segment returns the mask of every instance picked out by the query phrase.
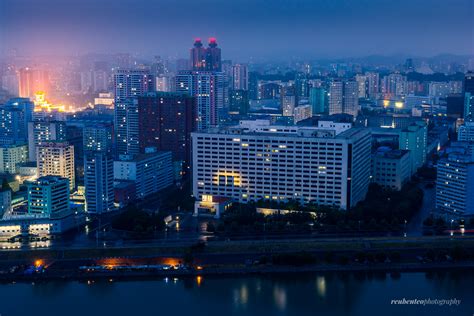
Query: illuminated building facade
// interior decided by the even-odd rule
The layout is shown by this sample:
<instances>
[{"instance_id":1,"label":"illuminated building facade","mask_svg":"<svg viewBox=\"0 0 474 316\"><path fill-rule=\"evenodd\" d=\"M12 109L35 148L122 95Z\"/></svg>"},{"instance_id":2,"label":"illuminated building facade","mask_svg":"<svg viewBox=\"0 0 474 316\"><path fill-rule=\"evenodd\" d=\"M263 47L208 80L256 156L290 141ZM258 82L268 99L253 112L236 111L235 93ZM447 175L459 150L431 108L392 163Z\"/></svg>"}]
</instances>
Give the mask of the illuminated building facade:
<instances>
[{"instance_id":1,"label":"illuminated building facade","mask_svg":"<svg viewBox=\"0 0 474 316\"><path fill-rule=\"evenodd\" d=\"M40 177L51 175L62 177L69 180L70 190L73 191L75 187L75 176L74 153L74 147L67 142L46 142L37 147L37 175Z\"/></svg>"},{"instance_id":2,"label":"illuminated building facade","mask_svg":"<svg viewBox=\"0 0 474 316\"><path fill-rule=\"evenodd\" d=\"M191 69L195 71L213 71L220 72L222 69L221 53L221 49L217 47L217 42L215 38L209 38L208 48L203 47L202 41L198 37L195 41L193 48L190 49L190 63L192 67Z\"/></svg>"},{"instance_id":3,"label":"illuminated building facade","mask_svg":"<svg viewBox=\"0 0 474 316\"><path fill-rule=\"evenodd\" d=\"M232 89L235 90L243 90L247 91L249 87L249 77L248 66L244 64L234 64L232 68Z\"/></svg>"},{"instance_id":4,"label":"illuminated building facade","mask_svg":"<svg viewBox=\"0 0 474 316\"><path fill-rule=\"evenodd\" d=\"M7 144L7 143L26 142L28 138L28 122L32 120L32 115L35 104L26 98L15 98L10 100L4 105L0 106L0 143Z\"/></svg>"},{"instance_id":5,"label":"illuminated building facade","mask_svg":"<svg viewBox=\"0 0 474 316\"><path fill-rule=\"evenodd\" d=\"M220 120L225 117L228 111L225 102L227 93L227 89L225 89L225 74L221 72L199 71L181 71L176 77L176 92L189 94L191 96L195 97L197 106L197 126L198 130L204 130L210 127L217 126Z\"/></svg>"},{"instance_id":6,"label":"illuminated building facade","mask_svg":"<svg viewBox=\"0 0 474 316\"><path fill-rule=\"evenodd\" d=\"M456 215L474 215L474 163L473 154L467 153L473 149L466 144L464 151L454 152L443 158L438 161L437 168L436 193L436 209Z\"/></svg>"},{"instance_id":7,"label":"illuminated building facade","mask_svg":"<svg viewBox=\"0 0 474 316\"><path fill-rule=\"evenodd\" d=\"M49 74L47 70L41 69L35 69L27 67L19 70L19 96L23 98L33 98L37 91L44 91L48 92L50 89L50 85Z\"/></svg>"},{"instance_id":8,"label":"illuminated building facade","mask_svg":"<svg viewBox=\"0 0 474 316\"><path fill-rule=\"evenodd\" d=\"M114 76L115 103L114 110L114 127L116 147L116 151L117 155L124 154L136 154L138 140L136 137L136 133L138 126L136 126L136 120L129 121L128 118L135 118L138 112L132 98L143 95L145 93L153 91L155 87L154 79L149 70L133 69L135 70L118 69Z\"/></svg>"},{"instance_id":9,"label":"illuminated building facade","mask_svg":"<svg viewBox=\"0 0 474 316\"><path fill-rule=\"evenodd\" d=\"M84 179L85 191L86 209L87 213L100 214L114 210L114 190L113 159L110 153L103 151L86 151L84 157Z\"/></svg>"},{"instance_id":10,"label":"illuminated building facade","mask_svg":"<svg viewBox=\"0 0 474 316\"><path fill-rule=\"evenodd\" d=\"M55 176L45 176L39 178L36 180L28 183L28 214L34 214L54 217L56 216L61 217L70 214L69 197L69 181L68 179Z\"/></svg>"},{"instance_id":11,"label":"illuminated building facade","mask_svg":"<svg viewBox=\"0 0 474 316\"><path fill-rule=\"evenodd\" d=\"M193 194L199 201L204 196L214 196L227 197L244 203L261 199L283 201L294 199L303 203L311 201L318 204L335 206L344 209L348 209L365 198L370 180L370 153L371 143L369 130L351 128L337 134L336 129L312 127L282 126L270 125L268 121L240 121L241 125L192 134L193 146Z\"/></svg>"},{"instance_id":12,"label":"illuminated building facade","mask_svg":"<svg viewBox=\"0 0 474 316\"><path fill-rule=\"evenodd\" d=\"M42 145L44 143L52 141L66 141L66 123L63 121L34 121L28 123L28 141L29 161L36 161L37 147Z\"/></svg>"},{"instance_id":13,"label":"illuminated building facade","mask_svg":"<svg viewBox=\"0 0 474 316\"><path fill-rule=\"evenodd\" d=\"M28 160L28 147L26 144L16 143L17 144L4 145L0 145L0 173L8 173L13 174L17 173L17 164L27 162Z\"/></svg>"}]
</instances>

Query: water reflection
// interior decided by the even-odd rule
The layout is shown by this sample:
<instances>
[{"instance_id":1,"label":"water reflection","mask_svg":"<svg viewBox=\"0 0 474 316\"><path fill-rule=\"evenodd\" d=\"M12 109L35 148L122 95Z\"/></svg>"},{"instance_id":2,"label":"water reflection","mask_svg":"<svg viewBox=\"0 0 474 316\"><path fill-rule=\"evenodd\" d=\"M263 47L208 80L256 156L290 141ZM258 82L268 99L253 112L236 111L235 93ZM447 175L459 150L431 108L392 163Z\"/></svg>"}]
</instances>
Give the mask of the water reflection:
<instances>
[{"instance_id":1,"label":"water reflection","mask_svg":"<svg viewBox=\"0 0 474 316\"><path fill-rule=\"evenodd\" d=\"M58 282L4 284L0 284L0 305L5 315L47 315L48 306L68 308L68 316L84 315L93 310L100 314L129 315L141 311L155 311L158 305L161 314L187 314L191 313L195 316L212 315L217 311L231 315L259 316L266 315L315 315L315 311L320 315L363 315L384 313L388 315L404 314L404 316L430 314L430 316L456 314L469 314L474 278L474 271L464 271L460 273L448 272L391 274L381 273L341 273L240 277L223 277L199 276L181 279L169 278L145 281L93 280L81 282ZM458 307L399 307L390 305L390 300L400 298L455 298L467 303ZM28 304L23 304L19 307L17 301L18 297L28 300Z\"/></svg>"}]
</instances>

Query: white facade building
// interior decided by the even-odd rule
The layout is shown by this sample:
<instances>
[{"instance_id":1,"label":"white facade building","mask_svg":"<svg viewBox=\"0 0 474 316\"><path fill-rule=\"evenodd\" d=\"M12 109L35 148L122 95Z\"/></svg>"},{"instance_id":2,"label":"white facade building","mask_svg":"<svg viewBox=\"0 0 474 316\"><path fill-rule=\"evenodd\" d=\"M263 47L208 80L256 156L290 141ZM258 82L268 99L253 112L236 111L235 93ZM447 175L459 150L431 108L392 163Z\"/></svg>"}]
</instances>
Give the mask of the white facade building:
<instances>
[{"instance_id":1,"label":"white facade building","mask_svg":"<svg viewBox=\"0 0 474 316\"><path fill-rule=\"evenodd\" d=\"M70 190L73 191L75 187L74 146L69 144L68 142L49 142L43 144L37 148L37 175L40 177L51 175L57 176L69 179Z\"/></svg>"},{"instance_id":2,"label":"white facade building","mask_svg":"<svg viewBox=\"0 0 474 316\"><path fill-rule=\"evenodd\" d=\"M370 180L370 134L368 130L351 128L339 134L334 130L311 127L283 126L274 126L265 121L241 121L238 126L192 134L193 144L193 194L199 201L204 196L217 196L228 197L241 202L257 201L261 199L282 201L295 199L303 203L312 201L318 204L331 205L344 209L348 209L365 198Z\"/></svg>"},{"instance_id":3,"label":"white facade building","mask_svg":"<svg viewBox=\"0 0 474 316\"><path fill-rule=\"evenodd\" d=\"M467 154L468 150L468 146L466 144L465 153L452 153L438 161L436 189L436 208L447 213L462 215L474 215L474 160L471 155Z\"/></svg>"},{"instance_id":4,"label":"white facade building","mask_svg":"<svg viewBox=\"0 0 474 316\"><path fill-rule=\"evenodd\" d=\"M0 173L10 173L12 174L17 173L17 164L27 162L28 160L28 146L25 144L17 144L13 145L4 145L0 146Z\"/></svg>"}]
</instances>

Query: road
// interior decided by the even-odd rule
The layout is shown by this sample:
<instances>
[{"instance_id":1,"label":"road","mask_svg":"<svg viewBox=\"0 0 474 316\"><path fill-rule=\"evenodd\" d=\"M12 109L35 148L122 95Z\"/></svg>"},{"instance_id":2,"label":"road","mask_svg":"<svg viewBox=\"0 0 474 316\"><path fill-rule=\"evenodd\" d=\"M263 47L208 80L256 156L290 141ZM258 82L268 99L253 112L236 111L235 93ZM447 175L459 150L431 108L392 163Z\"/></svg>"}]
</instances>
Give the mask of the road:
<instances>
[{"instance_id":1,"label":"road","mask_svg":"<svg viewBox=\"0 0 474 316\"><path fill-rule=\"evenodd\" d=\"M424 193L423 200L423 204L420 210L412 219L407 225L407 229L406 230L407 236L422 236L423 230L423 221L428 217L435 211L435 202L436 192L435 187L431 188L426 188L427 182L422 182L418 185L420 189L422 189Z\"/></svg>"}]
</instances>

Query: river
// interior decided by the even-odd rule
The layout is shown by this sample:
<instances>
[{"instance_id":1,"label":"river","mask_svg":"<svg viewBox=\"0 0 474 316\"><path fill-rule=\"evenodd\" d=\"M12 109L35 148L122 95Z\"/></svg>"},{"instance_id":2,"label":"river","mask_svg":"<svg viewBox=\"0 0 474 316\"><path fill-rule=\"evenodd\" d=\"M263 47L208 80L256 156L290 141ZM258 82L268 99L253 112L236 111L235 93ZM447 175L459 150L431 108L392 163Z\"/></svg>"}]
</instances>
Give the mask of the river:
<instances>
[{"instance_id":1,"label":"river","mask_svg":"<svg viewBox=\"0 0 474 316\"><path fill-rule=\"evenodd\" d=\"M96 315L189 315L195 316L228 315L262 316L267 315L293 315L298 316L313 315L401 315L405 316L438 315L474 315L474 271L443 271L440 272L391 274L387 273L341 273L277 275L202 277L184 279L164 278L153 280L136 280L126 281L106 280L82 282L72 281L51 281L33 284L29 283L0 284L0 316L47 315L89 316ZM394 305L390 301L407 299L460 300L460 305Z\"/></svg>"}]
</instances>

